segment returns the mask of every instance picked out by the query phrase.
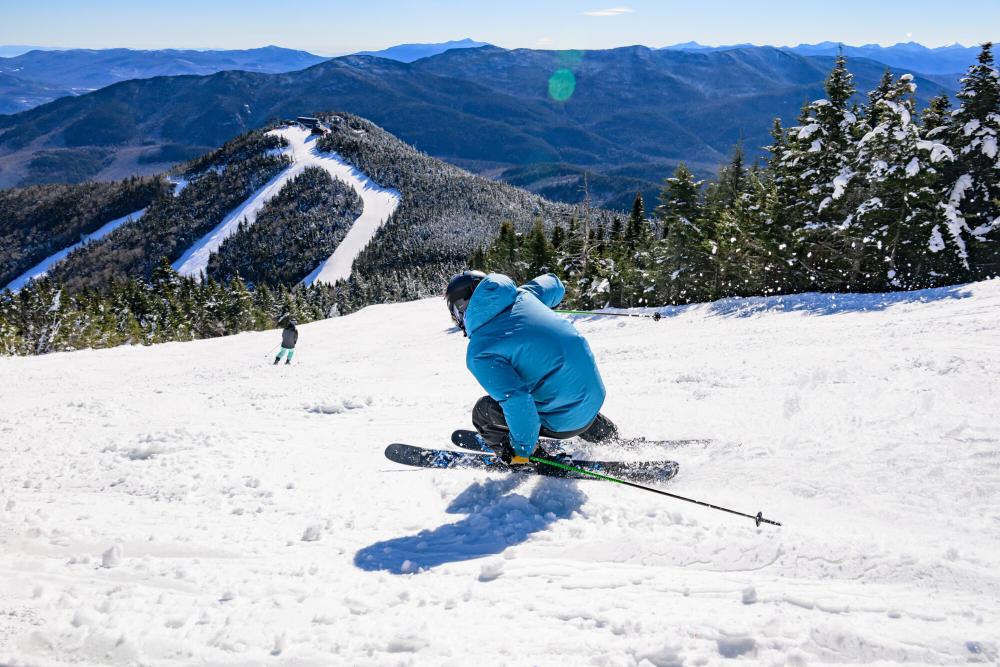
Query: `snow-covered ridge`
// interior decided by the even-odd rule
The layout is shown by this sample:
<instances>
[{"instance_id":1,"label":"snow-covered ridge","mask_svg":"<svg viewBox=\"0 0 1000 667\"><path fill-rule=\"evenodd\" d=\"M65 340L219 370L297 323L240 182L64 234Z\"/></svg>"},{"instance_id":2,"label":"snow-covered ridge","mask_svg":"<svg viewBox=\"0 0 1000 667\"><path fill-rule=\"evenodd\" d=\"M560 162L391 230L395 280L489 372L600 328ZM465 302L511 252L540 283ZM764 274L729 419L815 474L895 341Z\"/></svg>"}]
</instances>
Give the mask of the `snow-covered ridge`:
<instances>
[{"instance_id":1,"label":"snow-covered ridge","mask_svg":"<svg viewBox=\"0 0 1000 667\"><path fill-rule=\"evenodd\" d=\"M23 288L30 280L43 277L58 263L67 257L70 253L86 244L100 239L124 224L137 221L142 217L146 210L145 208L106 223L90 234L83 236L80 241L48 257L9 283L6 288L16 292Z\"/></svg>"},{"instance_id":2,"label":"snow-covered ridge","mask_svg":"<svg viewBox=\"0 0 1000 667\"><path fill-rule=\"evenodd\" d=\"M583 451L615 458L672 457L682 466L669 491L781 520L780 530L617 485L403 469L386 461L381 452L392 441L444 446L452 429L470 425L469 411L482 391L464 368L466 341L453 329L440 299L371 307L352 315L301 326L296 366L271 366L267 353L281 338L277 330L195 342L0 359L0 663L37 664L589 665L754 665L900 665L997 664L1000 652L1000 430L994 393L1000 378L995 332L1000 328L1000 280L951 288L889 295L819 295L730 301L664 310L661 321L575 318L591 344L609 393L604 409L628 436L713 438L710 444L629 453L601 446Z\"/></svg>"},{"instance_id":3,"label":"snow-covered ridge","mask_svg":"<svg viewBox=\"0 0 1000 667\"><path fill-rule=\"evenodd\" d=\"M253 226L259 213L270 199L279 193L285 184L311 166L324 168L331 176L350 185L362 199L364 209L331 257L315 269L303 282L308 285L317 282L334 282L349 276L354 259L396 209L400 200L399 192L376 185L365 175L335 154L320 152L315 145L315 137L302 127L285 127L271 132L286 139L289 145L281 151L292 158L294 163L278 174L227 215L219 224L184 253L172 266L182 275L199 276L206 270L211 253L217 251L224 241L237 231L241 221Z\"/></svg>"}]
</instances>

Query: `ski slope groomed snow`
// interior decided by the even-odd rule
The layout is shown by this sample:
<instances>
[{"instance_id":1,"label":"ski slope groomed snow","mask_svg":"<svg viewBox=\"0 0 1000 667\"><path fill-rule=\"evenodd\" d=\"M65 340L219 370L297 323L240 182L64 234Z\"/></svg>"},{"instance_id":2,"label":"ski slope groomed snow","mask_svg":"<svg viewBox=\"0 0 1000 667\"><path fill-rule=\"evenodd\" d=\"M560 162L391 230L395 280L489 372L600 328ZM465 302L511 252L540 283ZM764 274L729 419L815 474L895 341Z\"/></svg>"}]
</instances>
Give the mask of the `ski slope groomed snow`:
<instances>
[{"instance_id":1,"label":"ski slope groomed snow","mask_svg":"<svg viewBox=\"0 0 1000 667\"><path fill-rule=\"evenodd\" d=\"M80 241L48 257L9 283L6 288L15 292L21 290L31 279L38 279L46 275L54 265L62 261L72 252L88 243L102 238L124 224L138 221L146 211L145 208L108 222L90 234L82 236Z\"/></svg>"},{"instance_id":2,"label":"ski slope groomed snow","mask_svg":"<svg viewBox=\"0 0 1000 667\"><path fill-rule=\"evenodd\" d=\"M0 360L0 663L18 665L449 665L457 666L888 665L998 664L1000 647L1000 281L911 294L738 300L665 311L664 320L576 319L592 346L609 392L604 411L630 436L714 439L709 443L631 453L608 447L576 448L606 458L674 457L682 469L666 490L782 521L778 528L610 483L410 469L385 461L382 450L393 441L446 446L452 429L470 426L469 412L481 391L464 367L466 340L451 328L441 299L371 307L355 314L302 326L294 365L269 365L279 331L192 342Z\"/></svg>"},{"instance_id":3,"label":"ski slope groomed snow","mask_svg":"<svg viewBox=\"0 0 1000 667\"><path fill-rule=\"evenodd\" d=\"M320 152L316 146L316 137L301 127L285 127L271 132L286 139L289 145L283 152L292 158L293 163L274 177L228 214L219 224L184 253L172 266L181 274L198 277L207 269L209 256L218 249L227 238L237 232L241 222L252 225L267 202L281 191L285 184L309 167L322 167L333 177L342 181L354 189L363 202L363 210L331 257L319 265L303 282L308 285L318 282L332 283L349 277L354 260L396 208L400 200L399 192L377 185L362 172L343 160L335 153Z\"/></svg>"}]
</instances>

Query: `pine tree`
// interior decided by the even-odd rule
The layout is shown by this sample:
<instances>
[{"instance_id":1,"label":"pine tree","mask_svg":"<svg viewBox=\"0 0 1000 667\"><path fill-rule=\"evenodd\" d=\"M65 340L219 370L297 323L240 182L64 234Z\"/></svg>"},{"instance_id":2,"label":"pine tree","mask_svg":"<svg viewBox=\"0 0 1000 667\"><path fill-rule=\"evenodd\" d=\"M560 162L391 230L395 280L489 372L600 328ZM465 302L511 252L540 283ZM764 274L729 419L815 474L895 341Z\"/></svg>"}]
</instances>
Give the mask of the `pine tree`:
<instances>
[{"instance_id":1,"label":"pine tree","mask_svg":"<svg viewBox=\"0 0 1000 667\"><path fill-rule=\"evenodd\" d=\"M952 124L951 119L951 100L945 93L931 99L921 116L922 139L933 140L942 138L946 135Z\"/></svg>"},{"instance_id":2,"label":"pine tree","mask_svg":"<svg viewBox=\"0 0 1000 667\"><path fill-rule=\"evenodd\" d=\"M703 181L696 181L693 174L684 163L680 163L676 169L672 177L665 179L659 197L659 204L655 210L655 214L663 224L663 235L665 239L670 233L671 227L679 224L684 225L691 225L702 217L702 207L700 196Z\"/></svg>"},{"instance_id":3,"label":"pine tree","mask_svg":"<svg viewBox=\"0 0 1000 667\"><path fill-rule=\"evenodd\" d=\"M851 290L859 273L857 255L860 251L857 230L850 230L851 217L863 195L855 179L855 169L858 133L863 129L858 118L858 112L851 99L855 92L852 76L847 69L846 58L840 55L826 83L827 97L806 105L799 119L799 126L790 129L781 167L784 177L795 180L793 209L802 216L795 221L793 231L796 266L801 268L799 286L809 289Z\"/></svg>"},{"instance_id":4,"label":"pine tree","mask_svg":"<svg viewBox=\"0 0 1000 667\"><path fill-rule=\"evenodd\" d=\"M30 354L44 354L65 349L59 344L63 326L68 310L68 305L63 297L64 289L47 278L43 278L29 282L15 297L18 302L16 311L18 319L15 324L24 340L24 350Z\"/></svg>"},{"instance_id":5,"label":"pine tree","mask_svg":"<svg viewBox=\"0 0 1000 667\"><path fill-rule=\"evenodd\" d=\"M648 230L648 225L645 214L645 207L641 191L637 192L633 201L628 221L625 230L625 241L630 250L634 250L647 234Z\"/></svg>"},{"instance_id":6,"label":"pine tree","mask_svg":"<svg viewBox=\"0 0 1000 667\"><path fill-rule=\"evenodd\" d=\"M849 190L854 173L851 167L855 160L858 117L856 108L849 102L855 93L853 77L847 69L846 58L842 55L837 58L835 66L825 84L826 98L815 101L805 106L799 119L799 126L791 130L790 147L784 168L799 180L798 191L803 200L804 225L841 225L851 209Z\"/></svg>"},{"instance_id":7,"label":"pine tree","mask_svg":"<svg viewBox=\"0 0 1000 667\"><path fill-rule=\"evenodd\" d=\"M560 225L557 222L553 227L551 239L551 245L556 253L561 250L566 237L564 228Z\"/></svg>"},{"instance_id":8,"label":"pine tree","mask_svg":"<svg viewBox=\"0 0 1000 667\"><path fill-rule=\"evenodd\" d=\"M886 68L876 88L867 94L868 102L863 111L863 117L866 127L870 130L877 126L883 119L883 115L886 109L880 102L895 95L895 83L892 71L888 68Z\"/></svg>"},{"instance_id":9,"label":"pine tree","mask_svg":"<svg viewBox=\"0 0 1000 667\"><path fill-rule=\"evenodd\" d=\"M25 353L25 345L17 323L20 319L17 299L15 298L13 293L8 290L0 290L0 355L16 355Z\"/></svg>"},{"instance_id":10,"label":"pine tree","mask_svg":"<svg viewBox=\"0 0 1000 667\"><path fill-rule=\"evenodd\" d=\"M775 118L771 132L772 145L768 147L771 157L768 161L766 169L770 190L762 205L768 205L770 225L766 228L767 244L774 256L769 282L770 288L776 293L792 293L805 289L799 259L800 237L794 233L801 228L804 217L804 198L801 194L797 168L791 156L792 150L788 134L781 124L780 119Z\"/></svg>"},{"instance_id":11,"label":"pine tree","mask_svg":"<svg viewBox=\"0 0 1000 667\"><path fill-rule=\"evenodd\" d=\"M487 266L486 263L486 258L485 249L481 246L477 246L473 252L469 262L469 267L474 270L485 271Z\"/></svg>"},{"instance_id":12,"label":"pine tree","mask_svg":"<svg viewBox=\"0 0 1000 667\"><path fill-rule=\"evenodd\" d=\"M554 265L554 256L552 247L546 235L542 219L537 217L525 243L527 269L526 278L530 279L544 273L551 271Z\"/></svg>"},{"instance_id":13,"label":"pine tree","mask_svg":"<svg viewBox=\"0 0 1000 667\"><path fill-rule=\"evenodd\" d=\"M682 162L675 171L673 177L666 179L660 194L656 213L663 225L663 239L656 252L656 259L658 289L656 295L660 302L673 304L686 303L699 300L708 294L707 283L709 277L711 258L705 251L707 241L701 227L705 224L703 207L700 196L702 181L696 181L691 171Z\"/></svg>"},{"instance_id":14,"label":"pine tree","mask_svg":"<svg viewBox=\"0 0 1000 667\"><path fill-rule=\"evenodd\" d=\"M964 242L960 235L957 240L949 231L946 205L953 185L950 180L955 170L955 153L948 145L953 131L953 118L950 99L947 95L940 95L933 98L923 112L921 118L919 149L929 155L930 167L935 173L934 181L930 186L934 192L935 209L933 215L937 220L931 225L927 248L929 253L919 284L929 286L949 284L970 279L964 247Z\"/></svg>"},{"instance_id":15,"label":"pine tree","mask_svg":"<svg viewBox=\"0 0 1000 667\"><path fill-rule=\"evenodd\" d=\"M734 148L730 163L720 171L715 195L718 199L717 204L720 211L726 209L733 208L744 192L746 173L746 169L744 165L744 151L741 141Z\"/></svg>"},{"instance_id":16,"label":"pine tree","mask_svg":"<svg viewBox=\"0 0 1000 667\"><path fill-rule=\"evenodd\" d=\"M949 175L947 200L943 203L948 230L973 278L978 279L1000 275L1000 149L1000 74L994 64L991 43L985 43L976 65L971 67L957 96L961 103L954 113L949 142L956 158L954 168Z\"/></svg>"},{"instance_id":17,"label":"pine tree","mask_svg":"<svg viewBox=\"0 0 1000 667\"><path fill-rule=\"evenodd\" d=\"M854 288L870 291L898 288L909 289L926 286L932 255L932 231L940 218L935 187L938 176L934 161L935 151L923 139L916 123L913 76L907 74L880 87L867 123L871 129L859 142L856 169L859 183L863 185L865 200L855 209L851 227L856 229L854 258Z\"/></svg>"},{"instance_id":18,"label":"pine tree","mask_svg":"<svg viewBox=\"0 0 1000 667\"><path fill-rule=\"evenodd\" d=\"M520 247L521 243L513 223L509 221L502 221L498 237L487 252L486 263L492 271L502 273L514 277L519 276L521 272L520 265Z\"/></svg>"}]
</instances>

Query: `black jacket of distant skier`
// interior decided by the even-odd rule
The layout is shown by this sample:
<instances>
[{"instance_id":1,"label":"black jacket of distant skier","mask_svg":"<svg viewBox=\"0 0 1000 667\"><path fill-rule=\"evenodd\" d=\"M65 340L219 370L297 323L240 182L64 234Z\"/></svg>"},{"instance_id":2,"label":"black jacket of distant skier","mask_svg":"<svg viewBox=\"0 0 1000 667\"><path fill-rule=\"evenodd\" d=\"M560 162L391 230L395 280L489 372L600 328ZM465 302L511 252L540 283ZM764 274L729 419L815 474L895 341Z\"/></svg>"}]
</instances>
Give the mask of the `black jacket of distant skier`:
<instances>
[{"instance_id":1,"label":"black jacket of distant skier","mask_svg":"<svg viewBox=\"0 0 1000 667\"><path fill-rule=\"evenodd\" d=\"M288 349L294 349L298 339L298 331L294 325L289 324L284 329L282 333L282 347Z\"/></svg>"}]
</instances>

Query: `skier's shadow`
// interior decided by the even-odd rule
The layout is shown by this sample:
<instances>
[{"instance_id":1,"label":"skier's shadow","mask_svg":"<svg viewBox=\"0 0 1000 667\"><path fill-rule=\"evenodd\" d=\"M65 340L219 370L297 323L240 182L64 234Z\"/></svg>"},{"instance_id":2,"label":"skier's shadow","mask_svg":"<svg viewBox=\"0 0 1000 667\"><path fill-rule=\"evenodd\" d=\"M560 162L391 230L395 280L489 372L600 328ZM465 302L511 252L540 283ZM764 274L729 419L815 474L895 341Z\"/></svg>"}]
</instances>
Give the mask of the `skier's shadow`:
<instances>
[{"instance_id":1,"label":"skier's shadow","mask_svg":"<svg viewBox=\"0 0 1000 667\"><path fill-rule=\"evenodd\" d=\"M546 528L557 520L567 518L581 507L586 497L577 487L575 482L542 477L510 475L503 478L474 483L453 500L445 511L455 514L467 514L465 519L430 530L423 530L414 535L382 541L363 548L356 553L354 560L355 566L368 571L384 570L394 574L408 574L447 563L468 560L501 553L508 548L525 541L533 534ZM512 493L529 479L539 480L528 496Z\"/></svg>"}]
</instances>

